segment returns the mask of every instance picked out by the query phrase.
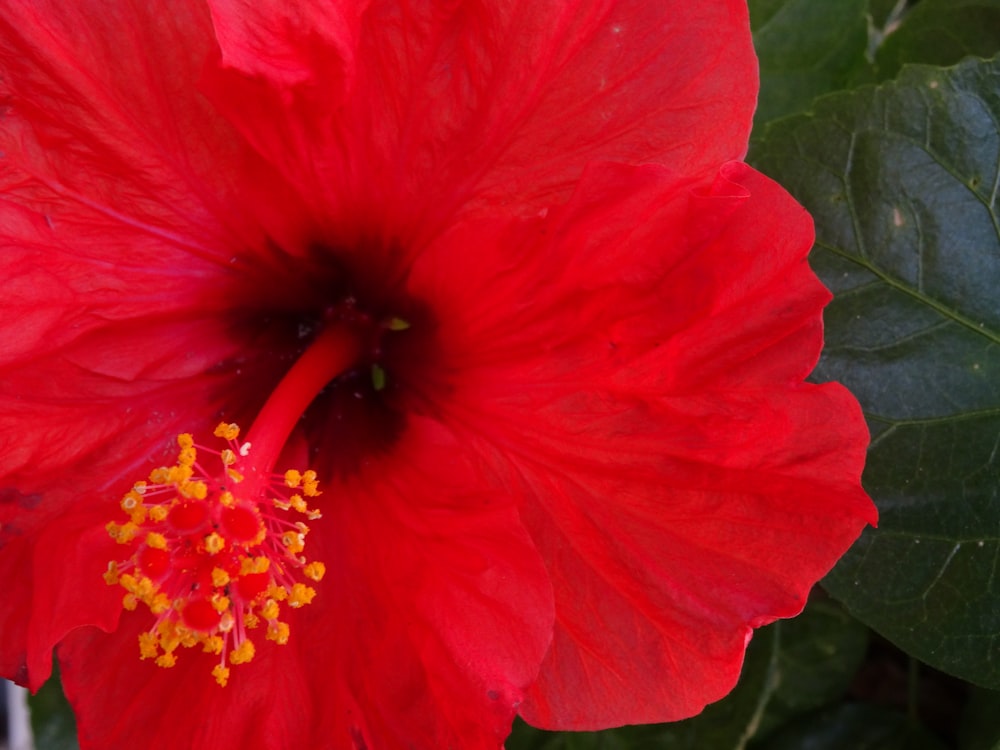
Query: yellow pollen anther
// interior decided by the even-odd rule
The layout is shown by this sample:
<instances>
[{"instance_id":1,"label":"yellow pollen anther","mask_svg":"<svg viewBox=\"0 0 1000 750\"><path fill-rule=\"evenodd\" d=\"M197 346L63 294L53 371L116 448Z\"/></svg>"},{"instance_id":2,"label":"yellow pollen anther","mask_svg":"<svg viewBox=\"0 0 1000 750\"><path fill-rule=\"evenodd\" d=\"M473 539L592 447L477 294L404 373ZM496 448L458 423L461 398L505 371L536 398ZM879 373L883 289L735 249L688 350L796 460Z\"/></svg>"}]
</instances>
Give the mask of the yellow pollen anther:
<instances>
[{"instance_id":1,"label":"yellow pollen anther","mask_svg":"<svg viewBox=\"0 0 1000 750\"><path fill-rule=\"evenodd\" d=\"M226 571L217 567L212 570L212 578L213 586L220 588L226 586L231 580L229 575Z\"/></svg>"},{"instance_id":2,"label":"yellow pollen anther","mask_svg":"<svg viewBox=\"0 0 1000 750\"><path fill-rule=\"evenodd\" d=\"M152 633L146 632L138 635L140 650L140 658L143 659L155 658L158 654L158 639L156 635Z\"/></svg>"},{"instance_id":3,"label":"yellow pollen anther","mask_svg":"<svg viewBox=\"0 0 1000 750\"><path fill-rule=\"evenodd\" d=\"M131 551L128 559L111 561L103 575L106 583L123 588L122 607L133 611L141 603L156 618L149 631L138 636L139 656L167 669L175 665L181 648L197 648L219 659L211 673L220 686L228 684L231 666L251 662L264 640L283 645L289 641L290 624L280 621L282 602L296 609L311 603L317 592L309 583L323 580L326 566L303 556L309 525L291 518L318 519L319 511L308 507L307 499L319 495L316 472L292 470L274 475L255 467L267 465L267 457L246 462L251 444L238 445L239 427L222 422L215 432L229 444L217 450L195 445L192 434L179 435L176 464L151 470L148 481L137 482L120 499L119 519L106 525L108 535ZM214 458L214 473L208 472L206 455Z\"/></svg>"},{"instance_id":4,"label":"yellow pollen anther","mask_svg":"<svg viewBox=\"0 0 1000 750\"><path fill-rule=\"evenodd\" d=\"M269 621L276 620L280 613L280 607L277 601L273 599L268 599L265 604L260 613L261 617Z\"/></svg>"},{"instance_id":5,"label":"yellow pollen anther","mask_svg":"<svg viewBox=\"0 0 1000 750\"><path fill-rule=\"evenodd\" d=\"M257 574L268 572L270 565L270 559L262 556L251 558L244 558L241 565L240 575Z\"/></svg>"},{"instance_id":6,"label":"yellow pollen anther","mask_svg":"<svg viewBox=\"0 0 1000 750\"><path fill-rule=\"evenodd\" d=\"M301 583L295 583L293 586L289 596L289 605L294 608L298 608L305 605L309 604L315 596L316 590Z\"/></svg>"},{"instance_id":7,"label":"yellow pollen anther","mask_svg":"<svg viewBox=\"0 0 1000 750\"><path fill-rule=\"evenodd\" d=\"M230 674L230 669L219 664L218 664L212 669L212 674L218 684L222 687L226 687Z\"/></svg>"},{"instance_id":8,"label":"yellow pollen anther","mask_svg":"<svg viewBox=\"0 0 1000 750\"><path fill-rule=\"evenodd\" d=\"M214 430L214 436L228 440L236 440L240 433L240 428L234 423L226 423L222 422Z\"/></svg>"},{"instance_id":9,"label":"yellow pollen anther","mask_svg":"<svg viewBox=\"0 0 1000 750\"><path fill-rule=\"evenodd\" d=\"M151 611L155 615L160 615L167 611L171 608L171 603L168 597L163 593L161 592L154 595L151 600L147 603Z\"/></svg>"},{"instance_id":10,"label":"yellow pollen anther","mask_svg":"<svg viewBox=\"0 0 1000 750\"><path fill-rule=\"evenodd\" d=\"M221 654L224 646L224 641L220 636L214 635L216 636L210 636L204 640L203 651L207 653L217 654L215 655Z\"/></svg>"},{"instance_id":11,"label":"yellow pollen anther","mask_svg":"<svg viewBox=\"0 0 1000 750\"><path fill-rule=\"evenodd\" d=\"M286 645L288 641L290 633L290 629L287 623L282 622L278 622L269 627L266 636L267 639L275 642L280 645Z\"/></svg>"},{"instance_id":12,"label":"yellow pollen anther","mask_svg":"<svg viewBox=\"0 0 1000 750\"><path fill-rule=\"evenodd\" d=\"M133 540L138 532L138 525L131 521L122 525L112 522L108 523L105 527L111 537L116 540L118 544L125 544Z\"/></svg>"},{"instance_id":13,"label":"yellow pollen anther","mask_svg":"<svg viewBox=\"0 0 1000 750\"><path fill-rule=\"evenodd\" d=\"M315 561L306 565L303 569L304 575L314 581L320 582L326 573L325 565L321 562Z\"/></svg>"},{"instance_id":14,"label":"yellow pollen anther","mask_svg":"<svg viewBox=\"0 0 1000 750\"><path fill-rule=\"evenodd\" d=\"M180 488L180 492L183 496L200 500L204 500L208 494L208 487L204 482L196 481L189 481L182 484Z\"/></svg>"},{"instance_id":15,"label":"yellow pollen anther","mask_svg":"<svg viewBox=\"0 0 1000 750\"><path fill-rule=\"evenodd\" d=\"M120 578L118 564L114 561L110 561L106 571L103 575L105 582L109 585L114 585L119 583Z\"/></svg>"},{"instance_id":16,"label":"yellow pollen anther","mask_svg":"<svg viewBox=\"0 0 1000 750\"><path fill-rule=\"evenodd\" d=\"M282 542L287 549L293 554L296 554L300 552L304 549L304 534L288 531L283 534L282 538Z\"/></svg>"},{"instance_id":17,"label":"yellow pollen anther","mask_svg":"<svg viewBox=\"0 0 1000 750\"><path fill-rule=\"evenodd\" d=\"M303 475L303 490L305 495L309 497L314 497L322 494L318 489L318 481L316 471L308 470Z\"/></svg>"},{"instance_id":18,"label":"yellow pollen anther","mask_svg":"<svg viewBox=\"0 0 1000 750\"><path fill-rule=\"evenodd\" d=\"M244 640L230 655L231 662L235 665L251 662L255 654L255 648L253 644L250 640Z\"/></svg>"},{"instance_id":19,"label":"yellow pollen anther","mask_svg":"<svg viewBox=\"0 0 1000 750\"><path fill-rule=\"evenodd\" d=\"M217 554L223 550L225 546L225 539L216 532L213 532L204 538L205 548L211 555Z\"/></svg>"}]
</instances>

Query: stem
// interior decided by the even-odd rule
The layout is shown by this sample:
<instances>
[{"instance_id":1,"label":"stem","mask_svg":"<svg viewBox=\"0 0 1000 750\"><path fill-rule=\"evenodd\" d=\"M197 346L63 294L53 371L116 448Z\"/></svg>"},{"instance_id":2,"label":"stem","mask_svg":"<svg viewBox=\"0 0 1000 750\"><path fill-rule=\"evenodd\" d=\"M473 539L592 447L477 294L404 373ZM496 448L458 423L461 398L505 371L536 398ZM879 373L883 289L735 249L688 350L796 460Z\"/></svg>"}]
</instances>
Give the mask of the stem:
<instances>
[{"instance_id":1,"label":"stem","mask_svg":"<svg viewBox=\"0 0 1000 750\"><path fill-rule=\"evenodd\" d=\"M332 323L315 339L278 384L262 408L246 436L246 440L251 444L251 455L264 463L254 467L263 474L271 473L281 451L303 413L323 388L338 376L357 364L361 346L357 333L345 323Z\"/></svg>"}]
</instances>

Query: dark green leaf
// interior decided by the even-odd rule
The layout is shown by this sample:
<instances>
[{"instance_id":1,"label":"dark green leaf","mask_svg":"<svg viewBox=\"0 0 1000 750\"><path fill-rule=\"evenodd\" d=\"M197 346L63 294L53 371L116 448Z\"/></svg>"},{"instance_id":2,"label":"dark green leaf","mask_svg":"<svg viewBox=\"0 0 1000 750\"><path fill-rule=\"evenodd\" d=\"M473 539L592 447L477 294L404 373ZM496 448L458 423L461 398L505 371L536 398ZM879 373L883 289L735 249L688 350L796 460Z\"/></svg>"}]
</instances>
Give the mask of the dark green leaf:
<instances>
[{"instance_id":1,"label":"dark green leaf","mask_svg":"<svg viewBox=\"0 0 1000 750\"><path fill-rule=\"evenodd\" d=\"M844 611L840 605L827 599L814 598L800 617L771 626L780 628L780 647L778 654L775 687L754 737L767 737L768 733L794 716L826 706L842 698L865 657L868 643L868 629Z\"/></svg>"},{"instance_id":2,"label":"dark green leaf","mask_svg":"<svg viewBox=\"0 0 1000 750\"><path fill-rule=\"evenodd\" d=\"M979 688L973 688L961 723L959 734L959 750L1000 750L1000 700L1000 693Z\"/></svg>"},{"instance_id":3,"label":"dark green leaf","mask_svg":"<svg viewBox=\"0 0 1000 750\"><path fill-rule=\"evenodd\" d=\"M769 739L766 750L946 750L946 746L941 741L909 722L905 716L872 706L857 704L843 704L834 708L802 718Z\"/></svg>"},{"instance_id":4,"label":"dark green leaf","mask_svg":"<svg viewBox=\"0 0 1000 750\"><path fill-rule=\"evenodd\" d=\"M787 186L816 217L815 269L838 296L826 312L827 347L816 375L818 380L841 380L860 398L874 436L864 481L881 509L880 529L867 531L824 583L855 614L905 650L937 668L987 687L1000 687L1000 659L996 658L1000 624L1000 249L997 202L1000 156L1000 63L971 60L953 69L908 67L896 83L821 99L814 114L776 123L763 134L756 164Z\"/></svg>"},{"instance_id":5,"label":"dark green leaf","mask_svg":"<svg viewBox=\"0 0 1000 750\"><path fill-rule=\"evenodd\" d=\"M35 738L35 746L41 750L77 750L76 728L74 716L62 691L57 674L54 674L42 687L37 694L29 698L32 728Z\"/></svg>"},{"instance_id":6,"label":"dark green leaf","mask_svg":"<svg viewBox=\"0 0 1000 750\"><path fill-rule=\"evenodd\" d=\"M843 88L854 70L865 63L864 55L867 43L866 0L750 0L749 4L755 44L760 62L761 88L755 123L758 127L763 123L784 115L805 110L816 96Z\"/></svg>"},{"instance_id":7,"label":"dark green leaf","mask_svg":"<svg viewBox=\"0 0 1000 750\"><path fill-rule=\"evenodd\" d=\"M876 54L876 67L879 80L894 78L905 63L952 65L969 55L991 57L1000 52L1000 0L921 0L903 19L898 28L887 36Z\"/></svg>"},{"instance_id":8,"label":"dark green leaf","mask_svg":"<svg viewBox=\"0 0 1000 750\"><path fill-rule=\"evenodd\" d=\"M890 23L893 16L907 5L906 1L896 0L870 0L868 11L873 25L879 29L884 29Z\"/></svg>"}]
</instances>

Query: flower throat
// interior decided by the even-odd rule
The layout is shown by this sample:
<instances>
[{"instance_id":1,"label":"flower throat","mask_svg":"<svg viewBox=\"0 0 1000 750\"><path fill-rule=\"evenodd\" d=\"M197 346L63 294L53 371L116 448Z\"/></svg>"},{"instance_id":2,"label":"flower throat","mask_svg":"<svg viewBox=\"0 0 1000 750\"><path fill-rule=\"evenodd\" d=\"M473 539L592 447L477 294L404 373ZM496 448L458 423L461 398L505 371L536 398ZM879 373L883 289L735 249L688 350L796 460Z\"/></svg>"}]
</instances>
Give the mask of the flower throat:
<instances>
[{"instance_id":1,"label":"flower throat","mask_svg":"<svg viewBox=\"0 0 1000 750\"><path fill-rule=\"evenodd\" d=\"M191 434L179 434L177 463L152 470L147 480L136 482L120 501L125 521L106 524L109 534L130 552L125 560L111 561L104 576L108 585L120 585L125 591L121 606L131 611L144 604L156 618L151 629L139 635L139 655L167 669L176 665L179 648L196 648L218 657L211 672L219 686L227 685L231 666L250 662L257 651L252 633L263 631L265 640L284 646L290 638L290 626L283 618L283 607L295 609L308 605L317 594L312 584L321 581L326 569L321 561L309 561L304 553L309 524L322 516L308 504L321 494L316 473L310 470L274 472L276 460L303 412L326 385L358 362L361 347L359 331L341 321L324 329L269 396L243 442L237 424L220 423L213 433L223 444L217 449L197 443Z\"/></svg>"}]
</instances>

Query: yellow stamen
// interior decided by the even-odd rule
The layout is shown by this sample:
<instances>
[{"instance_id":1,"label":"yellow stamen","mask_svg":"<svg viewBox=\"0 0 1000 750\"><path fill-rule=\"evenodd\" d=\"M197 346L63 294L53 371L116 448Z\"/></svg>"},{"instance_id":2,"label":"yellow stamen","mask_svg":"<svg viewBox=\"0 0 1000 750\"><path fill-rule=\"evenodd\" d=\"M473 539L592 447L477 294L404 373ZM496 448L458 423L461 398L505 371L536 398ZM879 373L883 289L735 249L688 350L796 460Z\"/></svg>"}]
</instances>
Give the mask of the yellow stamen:
<instances>
[{"instance_id":1,"label":"yellow stamen","mask_svg":"<svg viewBox=\"0 0 1000 750\"><path fill-rule=\"evenodd\" d=\"M225 587L231 580L229 575L226 571L217 567L212 569L212 578L213 586L220 588Z\"/></svg>"},{"instance_id":2,"label":"yellow stamen","mask_svg":"<svg viewBox=\"0 0 1000 750\"><path fill-rule=\"evenodd\" d=\"M214 436L228 440L236 440L240 433L240 428L234 423L229 423L229 424L222 422L214 430Z\"/></svg>"},{"instance_id":3,"label":"yellow stamen","mask_svg":"<svg viewBox=\"0 0 1000 750\"><path fill-rule=\"evenodd\" d=\"M289 639L290 629L287 623L282 622L278 622L269 627L266 636L267 639L275 642L280 645L286 645Z\"/></svg>"},{"instance_id":4,"label":"yellow stamen","mask_svg":"<svg viewBox=\"0 0 1000 750\"><path fill-rule=\"evenodd\" d=\"M213 532L205 537L205 549L212 555L217 554L223 550L225 546L225 539L216 532Z\"/></svg>"},{"instance_id":5,"label":"yellow stamen","mask_svg":"<svg viewBox=\"0 0 1000 750\"><path fill-rule=\"evenodd\" d=\"M138 635L140 650L140 659L156 658L158 654L158 639L156 635L147 631Z\"/></svg>"},{"instance_id":6,"label":"yellow stamen","mask_svg":"<svg viewBox=\"0 0 1000 750\"><path fill-rule=\"evenodd\" d=\"M306 565L303 569L304 575L312 580L317 582L321 581L325 574L325 565L321 562L315 561Z\"/></svg>"},{"instance_id":7,"label":"yellow stamen","mask_svg":"<svg viewBox=\"0 0 1000 750\"><path fill-rule=\"evenodd\" d=\"M196 447L190 434L179 435L177 463L151 470L148 482L137 482L119 501L123 520L107 524L108 535L131 550L130 559L110 562L103 576L107 583L123 588L122 607L133 611L142 603L157 620L149 631L139 636L139 655L167 669L175 665L180 648L196 648L222 658L212 672L219 686L229 683L230 666L252 662L258 644L266 640L282 645L289 641L289 624L279 621L282 601L296 609L310 604L317 591L302 581L318 582L324 578L325 566L303 556L309 525L287 520L286 512L312 519L321 515L307 505L306 498L320 495L315 472L293 470L263 481L247 459L252 445L231 445L218 451ZM229 441L239 436L238 426L222 423L215 433ZM217 457L218 474L206 475L204 452ZM241 489L245 471L254 479ZM264 630L255 643L250 634Z\"/></svg>"},{"instance_id":8,"label":"yellow stamen","mask_svg":"<svg viewBox=\"0 0 1000 750\"><path fill-rule=\"evenodd\" d=\"M251 640L245 640L231 653L230 660L235 665L247 663L251 661L255 654L255 648Z\"/></svg>"},{"instance_id":9,"label":"yellow stamen","mask_svg":"<svg viewBox=\"0 0 1000 750\"><path fill-rule=\"evenodd\" d=\"M289 596L289 605L294 608L298 608L305 605L309 604L315 596L317 592L313 588L301 583L295 583L293 586Z\"/></svg>"},{"instance_id":10,"label":"yellow stamen","mask_svg":"<svg viewBox=\"0 0 1000 750\"><path fill-rule=\"evenodd\" d=\"M219 664L218 664L212 669L212 674L218 684L222 687L226 687L230 674L230 669Z\"/></svg>"},{"instance_id":11,"label":"yellow stamen","mask_svg":"<svg viewBox=\"0 0 1000 750\"><path fill-rule=\"evenodd\" d=\"M264 619L269 621L276 620L280 613L280 607L277 601L273 599L268 599L261 610L260 615Z\"/></svg>"}]
</instances>

